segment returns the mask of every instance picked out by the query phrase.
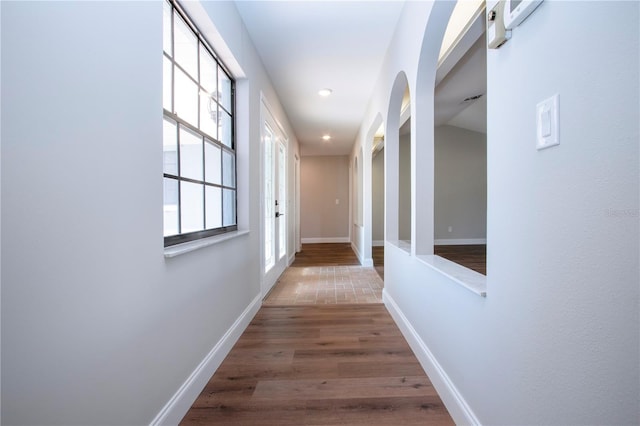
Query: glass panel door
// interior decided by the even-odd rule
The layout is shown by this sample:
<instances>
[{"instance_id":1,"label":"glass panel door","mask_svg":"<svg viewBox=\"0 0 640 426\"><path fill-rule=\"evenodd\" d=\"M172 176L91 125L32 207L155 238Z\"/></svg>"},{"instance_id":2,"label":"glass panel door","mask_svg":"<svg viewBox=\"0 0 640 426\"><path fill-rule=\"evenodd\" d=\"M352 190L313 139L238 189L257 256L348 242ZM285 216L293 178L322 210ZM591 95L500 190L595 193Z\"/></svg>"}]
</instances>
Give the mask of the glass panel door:
<instances>
[{"instance_id":1,"label":"glass panel door","mask_svg":"<svg viewBox=\"0 0 640 426\"><path fill-rule=\"evenodd\" d=\"M274 160L273 155L273 145L274 139L273 132L269 126L265 122L264 131L264 210L264 248L265 272L267 272L275 265L275 212L274 181L273 164Z\"/></svg>"},{"instance_id":2,"label":"glass panel door","mask_svg":"<svg viewBox=\"0 0 640 426\"><path fill-rule=\"evenodd\" d=\"M278 174L277 178L278 184L278 205L279 207L277 217L278 237L279 253L278 257L280 261L286 254L286 235L287 225L285 212L287 204L286 187L286 148L283 142L279 140L278 147L278 156L277 160L278 166Z\"/></svg>"}]
</instances>

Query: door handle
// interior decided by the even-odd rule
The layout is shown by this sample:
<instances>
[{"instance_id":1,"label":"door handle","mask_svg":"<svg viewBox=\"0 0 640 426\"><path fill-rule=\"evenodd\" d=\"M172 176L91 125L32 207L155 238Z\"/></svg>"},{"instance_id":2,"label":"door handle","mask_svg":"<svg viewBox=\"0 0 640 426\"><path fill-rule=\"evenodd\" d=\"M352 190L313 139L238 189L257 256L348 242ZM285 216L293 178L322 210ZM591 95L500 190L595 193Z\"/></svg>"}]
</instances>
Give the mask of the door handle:
<instances>
[{"instance_id":1,"label":"door handle","mask_svg":"<svg viewBox=\"0 0 640 426\"><path fill-rule=\"evenodd\" d=\"M284 213L282 213L276 212L275 215L276 218L279 218L280 216L284 216Z\"/></svg>"}]
</instances>

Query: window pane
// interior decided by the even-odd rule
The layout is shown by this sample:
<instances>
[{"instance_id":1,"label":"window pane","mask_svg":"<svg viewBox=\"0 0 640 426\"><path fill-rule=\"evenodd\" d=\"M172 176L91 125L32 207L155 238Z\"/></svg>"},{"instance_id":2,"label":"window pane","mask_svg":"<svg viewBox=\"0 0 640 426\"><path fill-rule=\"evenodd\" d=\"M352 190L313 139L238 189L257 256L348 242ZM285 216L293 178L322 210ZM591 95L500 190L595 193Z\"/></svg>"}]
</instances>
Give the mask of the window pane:
<instances>
[{"instance_id":1,"label":"window pane","mask_svg":"<svg viewBox=\"0 0 640 426\"><path fill-rule=\"evenodd\" d=\"M228 152L223 151L223 186L235 187L235 164L233 155Z\"/></svg>"},{"instance_id":2,"label":"window pane","mask_svg":"<svg viewBox=\"0 0 640 426\"><path fill-rule=\"evenodd\" d=\"M183 177L199 180L203 180L203 155L202 138L194 134L183 127L180 127L180 175Z\"/></svg>"},{"instance_id":3,"label":"window pane","mask_svg":"<svg viewBox=\"0 0 640 426\"><path fill-rule=\"evenodd\" d=\"M164 120L163 137L163 158L164 156L163 165L164 163L163 172L169 174L178 175L177 158L177 131L175 122L169 120L165 118Z\"/></svg>"},{"instance_id":4,"label":"window pane","mask_svg":"<svg viewBox=\"0 0 640 426\"><path fill-rule=\"evenodd\" d=\"M229 147L233 148L232 143L232 123L231 116L224 111L220 111L219 115L220 117L219 129L219 133L218 137L220 141L225 145Z\"/></svg>"},{"instance_id":5,"label":"window pane","mask_svg":"<svg viewBox=\"0 0 640 426\"><path fill-rule=\"evenodd\" d=\"M175 86L174 90L175 96L175 113L180 117L195 126L197 126L198 104L198 86L190 79L178 68L174 66L175 76Z\"/></svg>"},{"instance_id":6,"label":"window pane","mask_svg":"<svg viewBox=\"0 0 640 426\"><path fill-rule=\"evenodd\" d=\"M221 149L217 146L211 143L207 142L205 145L205 181L210 183L219 184L221 183Z\"/></svg>"},{"instance_id":7,"label":"window pane","mask_svg":"<svg viewBox=\"0 0 640 426\"><path fill-rule=\"evenodd\" d=\"M200 109L200 129L215 139L218 137L217 132L217 105L215 101L209 96L203 92L200 92L200 100L201 104Z\"/></svg>"},{"instance_id":8,"label":"window pane","mask_svg":"<svg viewBox=\"0 0 640 426\"><path fill-rule=\"evenodd\" d=\"M175 235L179 233L178 224L179 213L178 194L178 181L174 179L164 178L164 236Z\"/></svg>"},{"instance_id":9,"label":"window pane","mask_svg":"<svg viewBox=\"0 0 640 426\"><path fill-rule=\"evenodd\" d=\"M217 187L206 186L206 229L212 229L222 227L222 198L221 189Z\"/></svg>"},{"instance_id":10,"label":"window pane","mask_svg":"<svg viewBox=\"0 0 640 426\"><path fill-rule=\"evenodd\" d=\"M222 69L219 69L219 84L218 82L219 87L220 97L219 101L222 106L229 112L233 112L231 106L231 81L229 77L225 73Z\"/></svg>"},{"instance_id":11,"label":"window pane","mask_svg":"<svg viewBox=\"0 0 640 426\"><path fill-rule=\"evenodd\" d=\"M175 86L174 90L175 96L175 113L180 117L195 126L197 126L198 100L198 86L182 72L179 68L175 67L174 69L175 75Z\"/></svg>"},{"instance_id":12,"label":"window pane","mask_svg":"<svg viewBox=\"0 0 640 426\"><path fill-rule=\"evenodd\" d=\"M185 233L203 230L204 226L203 199L203 185L180 181L181 215L181 232Z\"/></svg>"},{"instance_id":13,"label":"window pane","mask_svg":"<svg viewBox=\"0 0 640 426\"><path fill-rule=\"evenodd\" d=\"M200 47L200 83L206 92L214 96L214 100L219 96L216 94L217 90L217 64L207 49L201 44Z\"/></svg>"},{"instance_id":14,"label":"window pane","mask_svg":"<svg viewBox=\"0 0 640 426\"><path fill-rule=\"evenodd\" d=\"M170 4L165 1L163 8L163 49L166 53L170 55L172 54L171 45L171 15L172 9Z\"/></svg>"},{"instance_id":15,"label":"window pane","mask_svg":"<svg viewBox=\"0 0 640 426\"><path fill-rule=\"evenodd\" d=\"M163 57L163 108L169 111L172 111L172 74L171 76L172 66L171 61L165 57Z\"/></svg>"},{"instance_id":16,"label":"window pane","mask_svg":"<svg viewBox=\"0 0 640 426\"><path fill-rule=\"evenodd\" d=\"M195 79L197 79L197 65L198 43L197 38L193 32L182 19L177 12L174 12L174 59Z\"/></svg>"},{"instance_id":17,"label":"window pane","mask_svg":"<svg viewBox=\"0 0 640 426\"><path fill-rule=\"evenodd\" d=\"M236 216L235 209L236 205L235 194L235 190L223 189L223 226L228 226L236 224Z\"/></svg>"}]
</instances>

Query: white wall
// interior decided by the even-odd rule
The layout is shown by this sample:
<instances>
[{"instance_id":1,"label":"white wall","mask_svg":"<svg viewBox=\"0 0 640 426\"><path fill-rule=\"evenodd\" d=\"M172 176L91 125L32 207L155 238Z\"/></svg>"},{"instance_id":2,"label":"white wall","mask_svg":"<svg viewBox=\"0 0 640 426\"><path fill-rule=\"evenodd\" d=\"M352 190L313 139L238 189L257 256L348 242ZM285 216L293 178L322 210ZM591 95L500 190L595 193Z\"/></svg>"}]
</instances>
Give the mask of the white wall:
<instances>
[{"instance_id":1,"label":"white wall","mask_svg":"<svg viewBox=\"0 0 640 426\"><path fill-rule=\"evenodd\" d=\"M286 120L232 2L210 2L205 5L227 46L220 51L233 52L248 80L238 81L238 172L240 225L251 234L171 259L164 258L162 230L162 2L2 2L2 228L2 419L6 424L115 425L149 424L246 309L259 299L260 200L259 97L263 90L285 124Z\"/></svg>"},{"instance_id":2,"label":"white wall","mask_svg":"<svg viewBox=\"0 0 640 426\"><path fill-rule=\"evenodd\" d=\"M638 69L639 61L638 2L544 2L501 49L488 52L488 132L487 136L488 186L487 238L490 246L487 262L487 298L482 298L462 287L416 256L415 241L410 255L388 239L385 246L385 300L459 424L636 424L640 421L639 322L639 258ZM447 1L433 3L407 2L359 133L354 152L370 143L366 137L381 115L390 133L388 108L401 96L394 85L399 72L406 73L412 95L413 139L417 153L413 199L426 204L413 207L415 220L429 220L429 204L433 199L428 175L434 171L428 150L433 150L432 85L428 85L451 6ZM560 93L560 146L542 151L535 149L535 104L555 93ZM428 224L414 223L413 235L422 235ZM392 172L387 162L387 181ZM418 207L426 213L415 216Z\"/></svg>"},{"instance_id":3,"label":"white wall","mask_svg":"<svg viewBox=\"0 0 640 426\"><path fill-rule=\"evenodd\" d=\"M301 234L303 242L349 242L349 189L350 177L349 156L303 156L301 160Z\"/></svg>"},{"instance_id":4,"label":"white wall","mask_svg":"<svg viewBox=\"0 0 640 426\"><path fill-rule=\"evenodd\" d=\"M479 240L486 239L486 199L487 195L486 178L486 134L476 132L452 126L437 126L435 130L434 139L435 167L434 216L434 228L436 243L449 243L462 240ZM452 232L448 231L451 226Z\"/></svg>"}]
</instances>

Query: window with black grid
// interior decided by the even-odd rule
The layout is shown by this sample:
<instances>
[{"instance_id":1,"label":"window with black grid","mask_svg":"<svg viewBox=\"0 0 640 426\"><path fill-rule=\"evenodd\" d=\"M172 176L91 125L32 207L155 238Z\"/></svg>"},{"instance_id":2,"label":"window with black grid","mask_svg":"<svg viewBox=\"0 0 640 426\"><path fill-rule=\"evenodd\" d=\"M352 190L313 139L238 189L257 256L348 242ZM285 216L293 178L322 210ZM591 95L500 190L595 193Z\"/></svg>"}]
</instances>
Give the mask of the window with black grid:
<instances>
[{"instance_id":1,"label":"window with black grid","mask_svg":"<svg viewBox=\"0 0 640 426\"><path fill-rule=\"evenodd\" d=\"M237 230L236 193L236 163L234 121L234 96L235 82L213 50L176 1L165 1L163 27L163 118L164 233L165 247L218 234Z\"/></svg>"}]
</instances>

